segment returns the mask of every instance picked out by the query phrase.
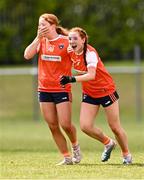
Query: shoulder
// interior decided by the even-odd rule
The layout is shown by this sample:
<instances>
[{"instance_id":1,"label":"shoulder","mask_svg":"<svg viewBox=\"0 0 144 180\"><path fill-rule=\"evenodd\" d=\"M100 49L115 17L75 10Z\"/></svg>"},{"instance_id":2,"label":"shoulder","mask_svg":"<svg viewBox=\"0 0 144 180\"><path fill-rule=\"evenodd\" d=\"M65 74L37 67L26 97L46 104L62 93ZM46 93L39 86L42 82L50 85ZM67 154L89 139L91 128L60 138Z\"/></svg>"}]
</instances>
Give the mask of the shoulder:
<instances>
[{"instance_id":1,"label":"shoulder","mask_svg":"<svg viewBox=\"0 0 144 180\"><path fill-rule=\"evenodd\" d=\"M97 54L96 49L88 44L87 47L86 55L89 56L96 55L97 57Z\"/></svg>"},{"instance_id":2,"label":"shoulder","mask_svg":"<svg viewBox=\"0 0 144 180\"><path fill-rule=\"evenodd\" d=\"M61 39L67 41L68 41L68 36L60 35L59 34L59 39Z\"/></svg>"},{"instance_id":3,"label":"shoulder","mask_svg":"<svg viewBox=\"0 0 144 180\"><path fill-rule=\"evenodd\" d=\"M87 52L93 52L97 53L96 49L92 46L88 44L87 47Z\"/></svg>"},{"instance_id":4,"label":"shoulder","mask_svg":"<svg viewBox=\"0 0 144 180\"><path fill-rule=\"evenodd\" d=\"M59 36L54 39L48 40L50 43L63 43L68 44L68 37L63 35L57 35Z\"/></svg>"},{"instance_id":5,"label":"shoulder","mask_svg":"<svg viewBox=\"0 0 144 180\"><path fill-rule=\"evenodd\" d=\"M59 36L57 43L61 45L61 46L65 46L65 48L68 48L69 44L68 40L68 36L60 35Z\"/></svg>"},{"instance_id":6,"label":"shoulder","mask_svg":"<svg viewBox=\"0 0 144 180\"><path fill-rule=\"evenodd\" d=\"M99 60L99 57L94 47L93 47L89 45L88 44L86 55L87 67L92 66L96 67Z\"/></svg>"},{"instance_id":7,"label":"shoulder","mask_svg":"<svg viewBox=\"0 0 144 180\"><path fill-rule=\"evenodd\" d=\"M99 56L95 48L88 44L87 46L87 50L86 55L89 56L96 56L98 59Z\"/></svg>"}]
</instances>

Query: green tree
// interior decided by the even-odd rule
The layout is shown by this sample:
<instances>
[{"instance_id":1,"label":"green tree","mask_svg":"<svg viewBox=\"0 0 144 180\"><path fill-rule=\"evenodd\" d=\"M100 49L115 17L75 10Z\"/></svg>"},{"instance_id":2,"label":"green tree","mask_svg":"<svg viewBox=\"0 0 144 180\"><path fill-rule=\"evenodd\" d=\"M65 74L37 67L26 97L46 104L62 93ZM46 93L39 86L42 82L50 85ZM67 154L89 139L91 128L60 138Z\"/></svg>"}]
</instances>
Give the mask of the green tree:
<instances>
[{"instance_id":1,"label":"green tree","mask_svg":"<svg viewBox=\"0 0 144 180\"><path fill-rule=\"evenodd\" d=\"M75 0L40 0L42 1L34 0L17 0L13 1L9 0L0 0L0 46L0 64L17 64L24 63L23 56L23 52L25 48L33 39L37 31L38 19L40 15L46 12L53 13L57 15L61 21L61 25L65 27L70 28L74 26L80 26L84 28L87 32L89 36L89 43L93 45L98 51L103 60L116 59L132 59L133 55L133 49L135 44L139 44L143 52L144 49L144 35L143 31L144 27L144 1L142 0Z\"/></svg>"}]
</instances>

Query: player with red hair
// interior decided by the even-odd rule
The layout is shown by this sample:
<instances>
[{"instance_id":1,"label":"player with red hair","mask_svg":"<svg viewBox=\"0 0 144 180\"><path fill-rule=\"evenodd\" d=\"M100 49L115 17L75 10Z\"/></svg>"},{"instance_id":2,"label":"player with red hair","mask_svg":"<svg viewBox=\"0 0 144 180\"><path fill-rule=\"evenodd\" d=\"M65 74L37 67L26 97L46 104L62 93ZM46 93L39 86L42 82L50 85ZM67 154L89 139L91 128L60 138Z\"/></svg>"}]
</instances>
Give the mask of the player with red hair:
<instances>
[{"instance_id":1,"label":"player with red hair","mask_svg":"<svg viewBox=\"0 0 144 180\"><path fill-rule=\"evenodd\" d=\"M82 89L83 95L81 107L80 118L80 124L82 131L91 137L99 141L104 144L104 150L101 158L102 162L108 161L110 157L112 150L116 147L116 142L112 139L106 135L104 133L101 129L95 126L95 118L97 117L100 106L102 105L105 111L107 121L118 142L120 146L122 151L123 163L128 164L132 163L132 157L128 147L128 143L126 134L120 123L119 112L119 105L118 101L119 97L118 93L117 93L115 84L111 76L106 69L99 56L95 48L94 48L87 43L88 39L87 34L85 30L79 27L75 27L70 30L69 35L69 46L70 44L69 53L70 53L74 68L79 74L78 76L67 76L65 73L61 78L60 83L66 87L68 83L81 82L82 84Z\"/></svg>"},{"instance_id":2,"label":"player with red hair","mask_svg":"<svg viewBox=\"0 0 144 180\"><path fill-rule=\"evenodd\" d=\"M68 46L68 34L67 30L59 26L59 21L57 17L53 14L46 14L48 13L40 15L37 36L29 46L25 49L24 56L27 59L31 59L34 55L38 53L38 93L41 111L51 131L54 140L57 146L64 157L64 160L57 165L70 165L74 163L79 163L81 160L80 146L79 145L76 133L76 129L71 120L71 103L72 99L71 94L71 85L66 86L65 88L61 86L59 82L60 78L64 73L68 76L71 76L71 71L72 63L69 54L67 50ZM71 142L72 146L73 158L69 152L65 136L62 132L60 126L65 131Z\"/></svg>"}]
</instances>

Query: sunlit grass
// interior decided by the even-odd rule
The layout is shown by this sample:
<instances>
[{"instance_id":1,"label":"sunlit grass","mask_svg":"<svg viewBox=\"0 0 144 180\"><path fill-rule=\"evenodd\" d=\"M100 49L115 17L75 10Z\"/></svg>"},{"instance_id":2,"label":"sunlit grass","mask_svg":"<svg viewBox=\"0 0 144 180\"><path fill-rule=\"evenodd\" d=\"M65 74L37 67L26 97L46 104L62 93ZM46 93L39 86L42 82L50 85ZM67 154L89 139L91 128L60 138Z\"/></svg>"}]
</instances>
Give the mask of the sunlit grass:
<instances>
[{"instance_id":1,"label":"sunlit grass","mask_svg":"<svg viewBox=\"0 0 144 180\"><path fill-rule=\"evenodd\" d=\"M133 155L133 165L127 166L122 165L122 159L120 149L117 145L117 147L112 154L110 161L106 163L103 163L100 161L101 153L103 150L103 145L93 139L90 138L80 131L78 125L77 125L79 141L80 142L83 158L82 162L78 165L57 167L55 164L61 160L62 160L62 157L58 151L54 143L49 130L45 122L43 121L38 122L30 120L31 121L20 121L16 120L13 124L11 121L6 121L0 124L2 129L1 134L0 140L1 144L1 174L0 178L6 178L13 179L11 178L26 179L84 179L94 178L103 179L142 179L144 171L143 152L143 143L138 139L144 139L144 134L142 131L143 127L135 124L137 123L130 124L126 123L125 126L129 139L130 148ZM103 126L103 119L101 124L99 122L99 126L103 127L104 131L109 135L112 136L110 131L105 124Z\"/></svg>"},{"instance_id":2,"label":"sunlit grass","mask_svg":"<svg viewBox=\"0 0 144 180\"><path fill-rule=\"evenodd\" d=\"M37 96L32 84L33 80L32 76L10 76L0 77L0 84L2 85L0 89L0 179L144 179L144 161L143 154L144 124L143 113L141 122L136 120L136 106L135 99L136 95L135 80L135 76L131 74L113 74L113 77L117 85L117 89L120 95L120 110L121 122L128 135L129 146L133 156L133 165L127 166L122 165L121 153L119 146L115 149L109 162L104 164L100 160L101 154L103 150L103 145L97 141L89 137L80 131L79 122L79 117L81 98L81 91L80 84L73 84L73 109L72 118L78 130L78 136L83 156L82 162L79 165L58 167L54 165L63 158L58 151L50 132L40 113L36 113L40 110L35 108L35 113L33 111L35 107L33 97L37 100ZM101 127L108 136L115 138L108 126L102 108L95 122L97 126ZM142 93L142 104L144 101L144 94ZM34 115L37 115L37 122L34 118ZM143 93L144 86L144 82L142 85L142 91ZM143 74L141 78L144 78Z\"/></svg>"}]
</instances>

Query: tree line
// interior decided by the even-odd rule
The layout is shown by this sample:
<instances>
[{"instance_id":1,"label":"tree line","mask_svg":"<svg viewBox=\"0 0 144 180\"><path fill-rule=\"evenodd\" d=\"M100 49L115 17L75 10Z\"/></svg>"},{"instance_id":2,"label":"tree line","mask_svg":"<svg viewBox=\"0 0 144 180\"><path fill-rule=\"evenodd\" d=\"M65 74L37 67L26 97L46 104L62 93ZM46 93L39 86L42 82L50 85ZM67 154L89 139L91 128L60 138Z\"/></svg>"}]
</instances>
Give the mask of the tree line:
<instances>
[{"instance_id":1,"label":"tree line","mask_svg":"<svg viewBox=\"0 0 144 180\"><path fill-rule=\"evenodd\" d=\"M24 64L23 56L23 52L25 48L33 39L36 35L37 31L38 19L41 14L46 13L53 13L58 16L61 25L66 28L71 28L75 26L79 26L85 29L89 36L89 43L93 45L98 51L103 61L116 60L133 60L133 53L135 45L139 45L141 49L141 56L143 59L144 45L144 1L142 0L74 0L40 0L42 1L34 0L17 0L13 1L9 0L1 0L0 3L0 65L11 64Z\"/></svg>"}]
</instances>

